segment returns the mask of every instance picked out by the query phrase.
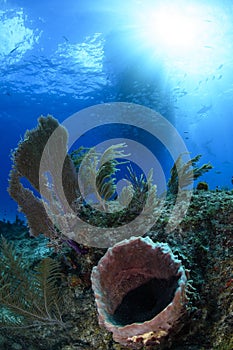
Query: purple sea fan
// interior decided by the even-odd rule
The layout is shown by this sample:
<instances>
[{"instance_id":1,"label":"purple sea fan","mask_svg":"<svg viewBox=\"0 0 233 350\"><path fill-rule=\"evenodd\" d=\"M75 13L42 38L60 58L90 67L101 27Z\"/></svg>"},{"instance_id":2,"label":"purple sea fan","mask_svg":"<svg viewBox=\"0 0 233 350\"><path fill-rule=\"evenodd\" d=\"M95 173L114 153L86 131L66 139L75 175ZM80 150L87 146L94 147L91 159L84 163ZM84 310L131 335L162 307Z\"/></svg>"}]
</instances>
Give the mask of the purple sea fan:
<instances>
[{"instance_id":1,"label":"purple sea fan","mask_svg":"<svg viewBox=\"0 0 233 350\"><path fill-rule=\"evenodd\" d=\"M187 303L186 290L187 280L185 270L178 259L174 256L169 246L165 243L154 243L150 238L132 237L128 240L125 240L108 249L106 253L100 260L97 266L93 268L91 277L93 289L99 317L99 324L105 327L113 333L114 340L125 346L137 349L145 345L156 345L168 339L172 330L173 334L178 324L180 329L181 317L185 312Z\"/></svg>"}]
</instances>

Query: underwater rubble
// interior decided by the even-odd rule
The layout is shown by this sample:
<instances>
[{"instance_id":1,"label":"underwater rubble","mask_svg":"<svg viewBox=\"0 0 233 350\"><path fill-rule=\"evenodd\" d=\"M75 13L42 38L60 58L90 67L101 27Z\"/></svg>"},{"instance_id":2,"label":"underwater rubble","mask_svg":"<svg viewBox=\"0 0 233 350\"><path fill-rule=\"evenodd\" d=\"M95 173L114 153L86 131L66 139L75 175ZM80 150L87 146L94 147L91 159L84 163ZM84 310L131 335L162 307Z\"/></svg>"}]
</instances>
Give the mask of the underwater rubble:
<instances>
[{"instance_id":1,"label":"underwater rubble","mask_svg":"<svg viewBox=\"0 0 233 350\"><path fill-rule=\"evenodd\" d=\"M188 281L187 293L188 297L187 311L181 328L169 337L169 341L162 344L141 347L142 349L201 350L231 350L233 346L232 330L233 326L233 303L232 299L233 275L233 191L219 190L214 191L206 190L194 190L188 211L179 225L169 233L165 230L170 209L174 205L172 196L168 197L166 205L161 210L161 214L155 225L145 236L149 237L153 242L166 243L182 263L186 270ZM14 243L16 254L21 254L27 268L33 269L37 267L41 260L48 257L57 261L61 267L62 278L59 283L62 299L62 324L47 325L43 324L22 325L0 326L0 348L4 349L33 350L47 349L52 350L79 350L84 349L117 350L130 349L114 341L110 332L98 325L98 316L90 279L92 268L97 265L102 256L106 253L106 249L89 248L85 254L78 254L68 246L56 252L48 244L48 239L43 236L32 238L29 234L27 227L17 219L15 223L0 222L0 231L6 239Z\"/></svg>"}]
</instances>

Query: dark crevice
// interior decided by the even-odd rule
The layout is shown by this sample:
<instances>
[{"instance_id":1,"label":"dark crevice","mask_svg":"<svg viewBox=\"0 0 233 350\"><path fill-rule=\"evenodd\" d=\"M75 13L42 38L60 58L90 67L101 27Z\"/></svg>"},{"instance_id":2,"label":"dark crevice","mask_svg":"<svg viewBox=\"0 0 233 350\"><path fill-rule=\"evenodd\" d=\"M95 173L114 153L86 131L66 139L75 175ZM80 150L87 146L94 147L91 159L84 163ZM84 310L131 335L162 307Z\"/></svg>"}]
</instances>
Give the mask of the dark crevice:
<instances>
[{"instance_id":1,"label":"dark crevice","mask_svg":"<svg viewBox=\"0 0 233 350\"><path fill-rule=\"evenodd\" d=\"M137 322L140 323L150 320L163 310L172 300L178 285L179 276L173 276L169 279L160 279L154 278L142 285L136 288L125 295L120 305L116 309L112 317L112 322L118 325L123 326Z\"/></svg>"}]
</instances>

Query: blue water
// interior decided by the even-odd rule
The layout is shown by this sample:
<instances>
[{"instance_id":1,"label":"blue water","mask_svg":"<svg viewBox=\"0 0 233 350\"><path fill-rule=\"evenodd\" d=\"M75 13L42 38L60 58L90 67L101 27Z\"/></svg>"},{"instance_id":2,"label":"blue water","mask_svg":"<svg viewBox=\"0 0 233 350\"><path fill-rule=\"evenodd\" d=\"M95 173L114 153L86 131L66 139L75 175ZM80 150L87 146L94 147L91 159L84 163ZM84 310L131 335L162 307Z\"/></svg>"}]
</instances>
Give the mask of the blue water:
<instances>
[{"instance_id":1,"label":"blue water","mask_svg":"<svg viewBox=\"0 0 233 350\"><path fill-rule=\"evenodd\" d=\"M24 134L26 130L35 127L39 116L51 114L61 122L74 113L90 106L110 102L127 102L139 104L151 108L160 113L173 124L182 137L191 156L202 154L201 163L210 162L215 168L201 178L209 183L210 189L221 188L232 188L231 178L233 174L233 124L232 120L233 94L233 7L232 1L175 1L143 1L71 0L67 1L57 0L26 1L0 0L0 134L1 160L0 183L0 218L14 219L17 212L17 206L7 193L8 177L11 166L10 154ZM172 163L168 153L159 146L157 142L140 135L138 141L151 149L158 158L167 178ZM109 132L103 129L89 138L89 146L110 137ZM188 22L177 32L179 19L187 18ZM163 25L154 32L153 25L161 20ZM122 136L127 137L129 130ZM162 13L160 18L155 16Z\"/></svg>"}]
</instances>

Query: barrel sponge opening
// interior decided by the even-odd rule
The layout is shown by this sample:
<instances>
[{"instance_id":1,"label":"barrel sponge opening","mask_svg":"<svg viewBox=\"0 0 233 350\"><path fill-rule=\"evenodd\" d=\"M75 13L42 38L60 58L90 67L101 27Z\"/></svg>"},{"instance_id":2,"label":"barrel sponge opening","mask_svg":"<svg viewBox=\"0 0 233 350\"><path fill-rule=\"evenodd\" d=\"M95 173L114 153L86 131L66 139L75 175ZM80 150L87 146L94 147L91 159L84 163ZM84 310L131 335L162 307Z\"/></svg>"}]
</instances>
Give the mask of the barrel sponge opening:
<instances>
[{"instance_id":1,"label":"barrel sponge opening","mask_svg":"<svg viewBox=\"0 0 233 350\"><path fill-rule=\"evenodd\" d=\"M113 333L113 339L123 345L133 348L139 348L145 345L151 345L160 343L163 338L166 338L184 313L186 308L187 299L185 291L187 281L185 271L181 263L174 255L169 247L166 243L155 243L149 238L133 237L117 244L108 250L99 262L97 266L93 268L91 279L99 317L99 324L105 327Z\"/></svg>"}]
</instances>

